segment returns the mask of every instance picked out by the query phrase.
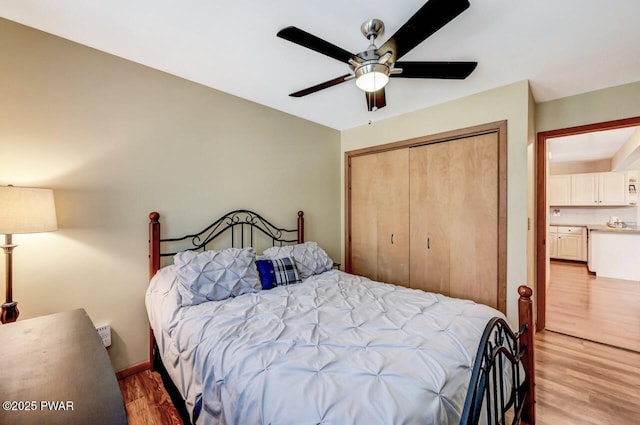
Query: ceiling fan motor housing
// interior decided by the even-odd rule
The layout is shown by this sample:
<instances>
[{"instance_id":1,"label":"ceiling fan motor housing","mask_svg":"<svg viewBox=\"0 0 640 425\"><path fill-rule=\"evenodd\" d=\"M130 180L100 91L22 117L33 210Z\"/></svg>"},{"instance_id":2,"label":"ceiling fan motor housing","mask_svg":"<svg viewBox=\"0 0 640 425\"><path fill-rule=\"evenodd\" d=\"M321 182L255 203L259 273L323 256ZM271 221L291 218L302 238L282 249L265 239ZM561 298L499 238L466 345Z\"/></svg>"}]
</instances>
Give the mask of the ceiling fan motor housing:
<instances>
[{"instance_id":1,"label":"ceiling fan motor housing","mask_svg":"<svg viewBox=\"0 0 640 425\"><path fill-rule=\"evenodd\" d=\"M383 22L379 19L374 18L364 22L361 26L361 30L363 34L367 39L371 40L371 37L376 38L384 33L384 26Z\"/></svg>"}]
</instances>

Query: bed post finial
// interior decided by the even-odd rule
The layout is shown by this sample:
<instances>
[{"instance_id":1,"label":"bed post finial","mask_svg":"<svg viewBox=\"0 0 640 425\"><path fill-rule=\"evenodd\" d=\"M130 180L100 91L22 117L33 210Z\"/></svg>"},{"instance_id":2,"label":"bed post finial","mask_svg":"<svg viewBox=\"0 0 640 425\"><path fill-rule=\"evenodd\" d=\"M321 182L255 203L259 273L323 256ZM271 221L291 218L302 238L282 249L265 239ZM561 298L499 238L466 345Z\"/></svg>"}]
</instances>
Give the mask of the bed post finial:
<instances>
[{"instance_id":1,"label":"bed post finial","mask_svg":"<svg viewBox=\"0 0 640 425\"><path fill-rule=\"evenodd\" d=\"M522 362L527 374L527 378L529 381L529 391L525 397L522 418L523 422L531 425L535 424L535 375L534 370L535 366L534 357L534 329L532 300L533 290L527 286L523 285L518 287L518 292L520 296L518 301L519 321L519 326L522 333L519 344L527 346L522 358Z\"/></svg>"},{"instance_id":2,"label":"bed post finial","mask_svg":"<svg viewBox=\"0 0 640 425\"><path fill-rule=\"evenodd\" d=\"M297 214L298 214L297 229L298 239L298 243L303 243L304 241L304 212L300 210Z\"/></svg>"}]
</instances>

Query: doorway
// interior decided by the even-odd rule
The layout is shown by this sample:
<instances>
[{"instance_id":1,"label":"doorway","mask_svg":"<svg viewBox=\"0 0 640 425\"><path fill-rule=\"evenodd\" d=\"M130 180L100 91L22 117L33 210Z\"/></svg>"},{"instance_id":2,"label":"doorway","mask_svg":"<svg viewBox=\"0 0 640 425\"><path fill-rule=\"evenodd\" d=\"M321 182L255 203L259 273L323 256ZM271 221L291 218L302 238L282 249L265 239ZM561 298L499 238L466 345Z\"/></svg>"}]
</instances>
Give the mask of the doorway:
<instances>
[{"instance_id":1,"label":"doorway","mask_svg":"<svg viewBox=\"0 0 640 425\"><path fill-rule=\"evenodd\" d=\"M550 159L548 155L550 144L554 139L570 136L581 135L609 130L626 128L640 125L640 117L625 119L538 133L536 149L537 161L536 179L537 199L536 205L537 211L537 251L536 260L537 282L537 330L544 330L547 326L547 313L550 278L552 274L550 260L550 250L552 241L549 236L550 206L547 191L549 180ZM586 264L582 266L577 262L553 262L561 267L553 267L557 273L571 273L576 271L586 275L578 279L588 279L596 275L590 276ZM572 300L577 308L581 308L580 303L588 302L590 295L581 294ZM640 149L635 153L640 155ZM571 207L566 208L571 212ZM582 296L582 301L578 298Z\"/></svg>"}]
</instances>

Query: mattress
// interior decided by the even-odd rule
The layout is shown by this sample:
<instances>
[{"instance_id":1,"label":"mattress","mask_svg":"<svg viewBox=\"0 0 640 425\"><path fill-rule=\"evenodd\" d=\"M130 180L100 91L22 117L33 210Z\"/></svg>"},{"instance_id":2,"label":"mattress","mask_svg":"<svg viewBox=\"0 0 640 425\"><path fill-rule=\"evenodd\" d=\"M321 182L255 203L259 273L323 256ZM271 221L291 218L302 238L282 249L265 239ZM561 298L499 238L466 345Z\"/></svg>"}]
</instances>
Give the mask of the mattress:
<instances>
[{"instance_id":1,"label":"mattress","mask_svg":"<svg viewBox=\"0 0 640 425\"><path fill-rule=\"evenodd\" d=\"M336 270L309 277L301 283L181 308L174 265L160 270L151 282L146 295L147 311L165 367L185 401L194 424L435 424L442 425L459 423L479 341L486 324L493 317L505 317L495 309L469 301L373 281Z\"/></svg>"}]
</instances>

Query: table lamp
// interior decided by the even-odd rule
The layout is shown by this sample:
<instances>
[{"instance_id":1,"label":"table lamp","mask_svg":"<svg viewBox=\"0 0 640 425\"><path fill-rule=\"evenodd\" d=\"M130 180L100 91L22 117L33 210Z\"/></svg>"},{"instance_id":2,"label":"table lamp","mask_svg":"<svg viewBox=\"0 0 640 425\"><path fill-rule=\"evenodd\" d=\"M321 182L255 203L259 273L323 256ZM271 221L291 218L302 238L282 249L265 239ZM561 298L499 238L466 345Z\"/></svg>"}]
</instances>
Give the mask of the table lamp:
<instances>
[{"instance_id":1,"label":"table lamp","mask_svg":"<svg viewBox=\"0 0 640 425\"><path fill-rule=\"evenodd\" d=\"M5 234L5 244L0 246L4 249L6 260L6 302L1 306L2 310L0 317L2 323L15 322L19 314L17 307L17 302L12 299L12 256L13 250L17 245L12 244L12 234L35 233L53 231L57 229L57 224L53 192L51 189L16 187L10 186L0 186L0 234Z\"/></svg>"}]
</instances>

